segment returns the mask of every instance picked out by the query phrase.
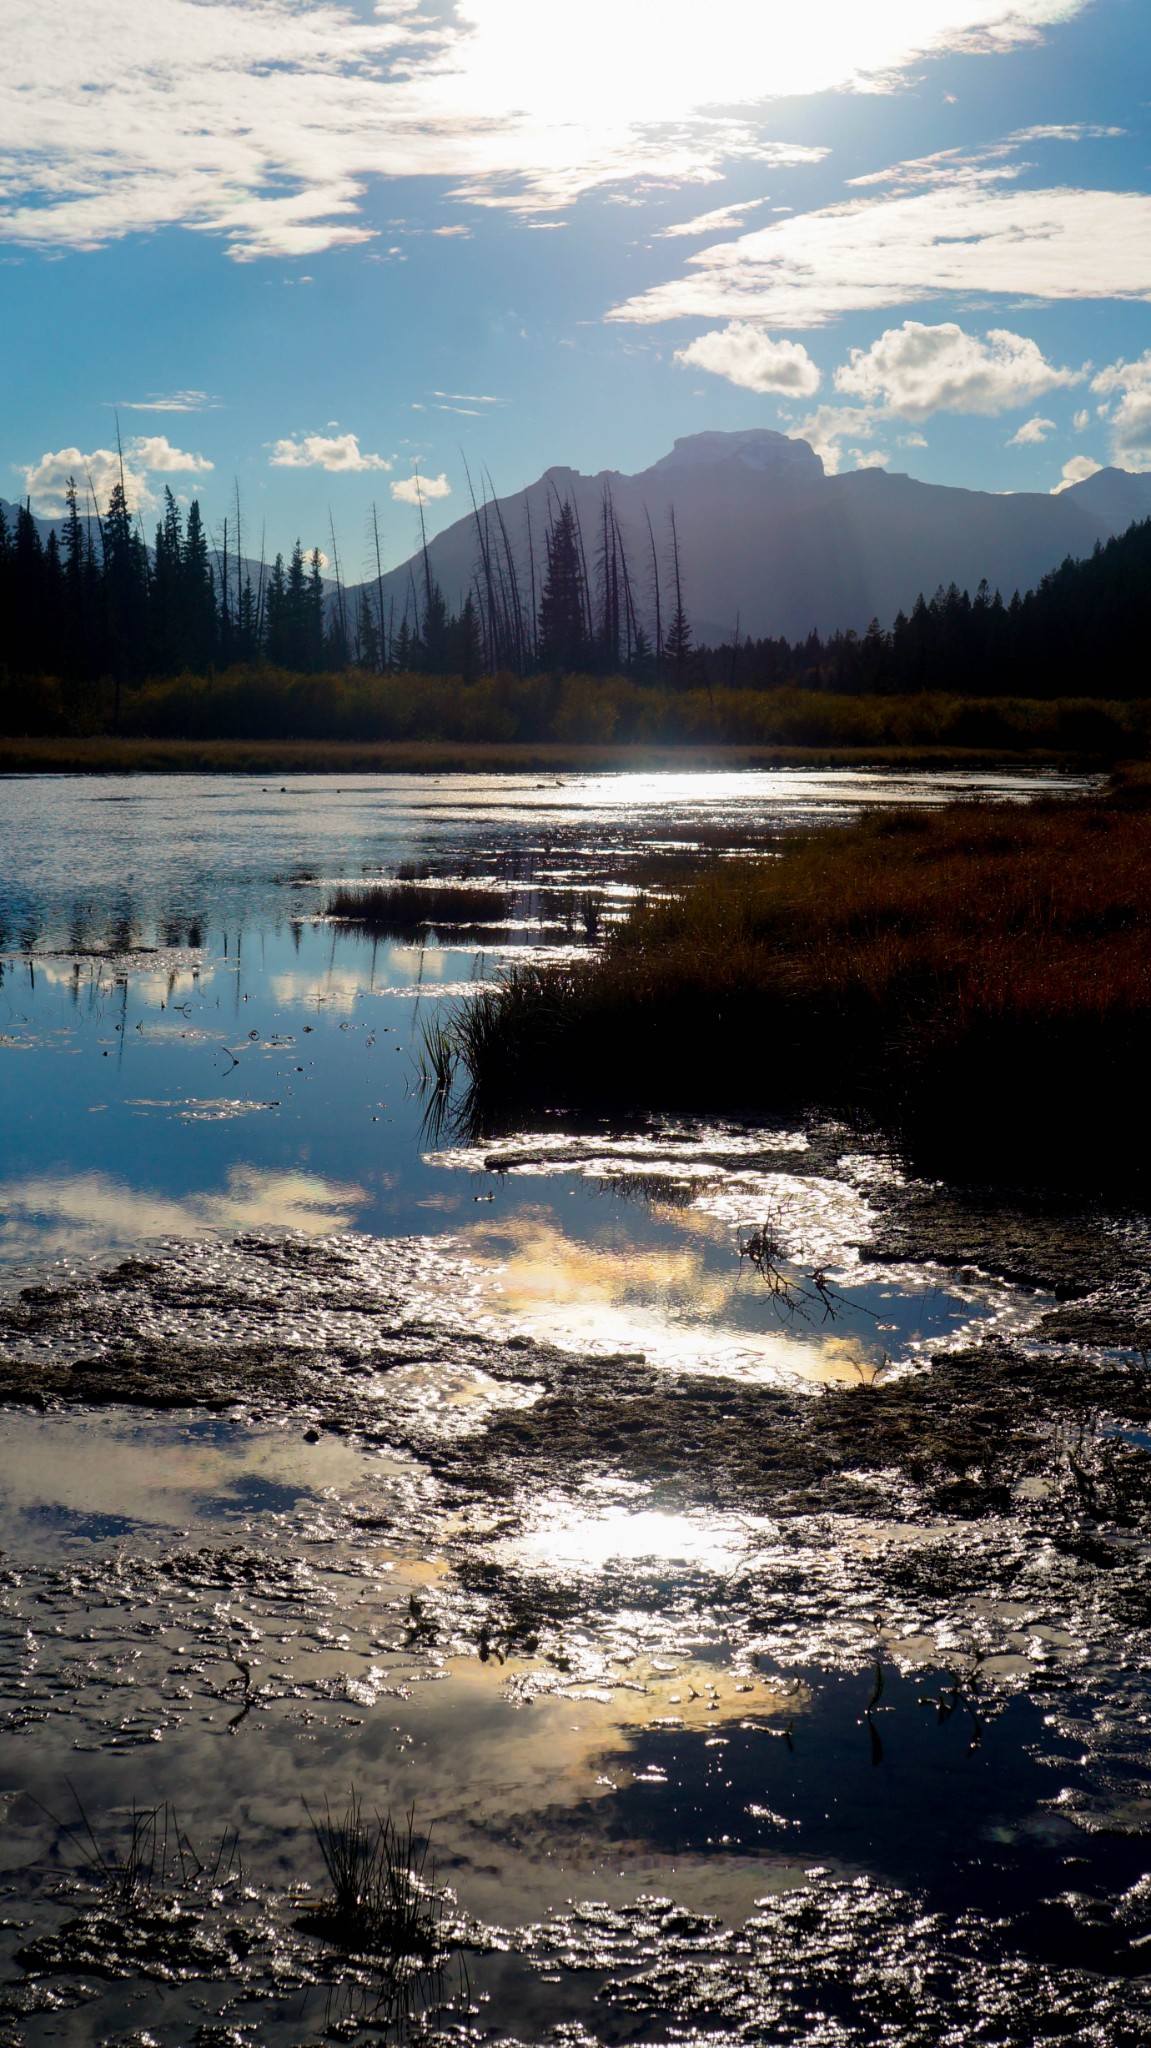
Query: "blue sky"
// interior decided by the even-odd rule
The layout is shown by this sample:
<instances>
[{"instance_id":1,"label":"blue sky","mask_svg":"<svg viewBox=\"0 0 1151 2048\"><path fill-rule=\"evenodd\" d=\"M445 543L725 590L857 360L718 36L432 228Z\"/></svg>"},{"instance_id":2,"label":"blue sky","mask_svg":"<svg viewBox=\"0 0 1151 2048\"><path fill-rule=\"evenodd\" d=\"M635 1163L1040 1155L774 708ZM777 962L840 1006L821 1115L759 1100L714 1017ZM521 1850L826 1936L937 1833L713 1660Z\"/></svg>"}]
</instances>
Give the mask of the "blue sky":
<instances>
[{"instance_id":1,"label":"blue sky","mask_svg":"<svg viewBox=\"0 0 1151 2048\"><path fill-rule=\"evenodd\" d=\"M998 491L1054 489L1104 463L1151 468L1151 11L1144 0L716 0L590 0L565 11L528 0L359 0L353 5L270 0L9 0L0 106L0 344L4 362L0 492L52 513L69 467L108 488L118 415L131 486L148 520L165 485L200 500L217 531L239 483L248 546L329 545L331 515L349 573L363 566L366 513L378 503L389 562L409 554L417 534L413 473L418 468L432 532L468 508L464 461L510 492L555 463L636 471L694 430L762 425L807 436L833 469L880 462L923 478Z\"/></svg>"}]
</instances>

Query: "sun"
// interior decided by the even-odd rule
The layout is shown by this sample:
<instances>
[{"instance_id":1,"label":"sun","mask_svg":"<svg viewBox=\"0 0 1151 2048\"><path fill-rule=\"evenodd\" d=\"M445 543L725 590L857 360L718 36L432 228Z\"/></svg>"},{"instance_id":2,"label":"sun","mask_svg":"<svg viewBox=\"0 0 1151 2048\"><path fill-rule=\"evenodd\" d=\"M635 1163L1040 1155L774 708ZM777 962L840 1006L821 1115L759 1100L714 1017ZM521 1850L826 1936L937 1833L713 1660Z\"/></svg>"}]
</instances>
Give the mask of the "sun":
<instances>
[{"instance_id":1,"label":"sun","mask_svg":"<svg viewBox=\"0 0 1151 2048\"><path fill-rule=\"evenodd\" d=\"M598 125L675 122L709 108L721 109L868 83L882 85L894 69L918 54L949 47L999 47L1031 37L1042 27L1079 12L1085 0L872 0L809 0L800 8L785 0L667 0L656 10L648 0L582 0L578 8L541 7L538 0L461 0L457 17L471 32L456 53L458 91L525 117Z\"/></svg>"}]
</instances>

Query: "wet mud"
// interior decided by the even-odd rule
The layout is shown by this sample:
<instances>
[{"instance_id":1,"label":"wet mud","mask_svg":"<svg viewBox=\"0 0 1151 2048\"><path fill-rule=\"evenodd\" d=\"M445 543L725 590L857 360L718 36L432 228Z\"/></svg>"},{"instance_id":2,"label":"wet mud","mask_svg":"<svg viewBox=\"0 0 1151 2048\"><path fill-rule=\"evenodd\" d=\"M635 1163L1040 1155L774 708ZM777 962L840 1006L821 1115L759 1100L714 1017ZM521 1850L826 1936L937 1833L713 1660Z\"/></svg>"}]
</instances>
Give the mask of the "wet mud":
<instances>
[{"instance_id":1,"label":"wet mud","mask_svg":"<svg viewBox=\"0 0 1151 2048\"><path fill-rule=\"evenodd\" d=\"M268 848L220 787L218 846L162 929L124 911L122 943L92 916L0 982L8 1081L9 1170L0 1303L0 2048L317 2048L322 2041L425 2043L427 2048L741 2048L1151 2043L1151 1489L1151 1247L1141 1214L922 1181L878 1132L812 1113L772 1129L660 1119L453 1134L418 1095L418 1019L484 969L476 950L375 946L321 916L335 886L400 871L492 883L524 905L522 944L589 942L575 899L612 904L663 841L721 846L765 826L752 794L721 791L688 822L651 802L641 833L603 792L498 796L499 832L453 791L434 831L406 795L402 845L373 789L327 796L308 830L286 793L266 792ZM410 1829L421 1903L405 1950L394 1913L341 1906L314 1822L342 1827L355 1802ZM45 948L71 877L27 891ZM152 944L196 947L157 976ZM161 860L171 819L158 811L145 850ZM109 962L77 977L68 962L107 945ZM783 791L780 830L803 809Z\"/></svg>"},{"instance_id":2,"label":"wet mud","mask_svg":"<svg viewBox=\"0 0 1151 2048\"><path fill-rule=\"evenodd\" d=\"M147 1514L58 1516L39 1553L0 1557L3 1721L11 1741L38 1731L37 1766L7 1797L8 1841L39 1852L15 1881L33 1915L9 1926L0 2040L82 2040L365 2039L421 2025L440 2041L870 2042L1151 2040L1151 1900L1145 1870L1151 1813L1140 1675L1151 1655L1150 1383L1142 1360L1108 1343L1082 1300L1077 1346L1051 1336L1065 1309L1044 1307L1026 1340L968 1343L846 1385L752 1384L625 1355L548 1345L501 1314L474 1257L441 1241L245 1237L211 1249L178 1245L17 1291L0 1316L4 1398L29 1403L37 1431L101 1430L100 1403L141 1431L221 1432L240 1457L232 1501L200 1496L188 1541L158 1540ZM278 1765L322 1729L323 1763L288 1780L318 1799L338 1733L362 1769L378 1771L381 1716L401 1749L435 1747L472 1723L479 1751L428 1774L453 1881L452 1979L416 1985L409 2009L380 1963L334 1953L297 1908L316 1854L301 1806L289 1827L238 1791L238 1748L265 1731ZM191 1879L128 1901L63 1848L85 1830L124 1830L124 1800L88 1815L116 1758L148 1759L133 1801L174 1797L160 1757L194 1786L200 1745L225 1740L244 1847L243 1881ZM299 1461L337 1439L360 1465L333 1487L252 1476L241 1449L272 1434ZM473 1726L500 1712L539 1716L546 1758L499 1791L501 1743ZM529 1915L542 1855L572 1881L610 1875L616 1895ZM69 1754L99 1759L79 1822L48 1823ZM926 1812L891 1803L891 1777L918 1769ZM108 2032L110 1985L148 2024ZM648 1870L684 1880L679 1894L634 1890ZM1091 1246L1082 1236L1043 1275L1080 1268ZM1096 1297L1132 1280L1120 1248ZM524 1895L519 1919L500 1918L508 1888ZM970 1261L978 1238L958 1229L953 1253ZM190 2019L208 1985L216 2017Z\"/></svg>"}]
</instances>

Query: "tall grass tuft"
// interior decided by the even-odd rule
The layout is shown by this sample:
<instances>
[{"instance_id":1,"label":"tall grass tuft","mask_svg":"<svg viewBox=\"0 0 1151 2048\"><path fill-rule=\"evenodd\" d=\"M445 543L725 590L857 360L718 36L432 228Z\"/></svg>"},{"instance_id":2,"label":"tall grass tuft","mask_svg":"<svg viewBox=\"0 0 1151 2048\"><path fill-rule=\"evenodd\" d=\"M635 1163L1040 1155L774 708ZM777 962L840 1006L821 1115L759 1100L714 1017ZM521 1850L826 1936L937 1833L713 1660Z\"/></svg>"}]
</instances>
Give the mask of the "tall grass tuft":
<instances>
[{"instance_id":1,"label":"tall grass tuft","mask_svg":"<svg viewBox=\"0 0 1151 2048\"><path fill-rule=\"evenodd\" d=\"M238 1830L226 1827L211 1858L201 1857L181 1825L174 1807L166 1801L152 1807L130 1809L126 1839L118 1841L110 1832L99 1838L74 1787L69 1785L77 1810L77 1821L67 1827L45 1808L64 1840L79 1854L80 1865L88 1881L98 1886L120 1914L129 1918L175 1893L189 1893L202 1885L209 1889L243 1879Z\"/></svg>"},{"instance_id":2,"label":"tall grass tuft","mask_svg":"<svg viewBox=\"0 0 1151 2048\"><path fill-rule=\"evenodd\" d=\"M343 1813L334 1815L326 1801L323 1818L306 1809L328 1875L329 1891L314 1910L316 1927L343 1949L395 1967L407 1964L426 1971L447 1953L447 1895L436 1883L435 1867L428 1868L429 1842L417 1834L412 1810L401 1824L375 1812L366 1818L361 1798L353 1790Z\"/></svg>"}]
</instances>

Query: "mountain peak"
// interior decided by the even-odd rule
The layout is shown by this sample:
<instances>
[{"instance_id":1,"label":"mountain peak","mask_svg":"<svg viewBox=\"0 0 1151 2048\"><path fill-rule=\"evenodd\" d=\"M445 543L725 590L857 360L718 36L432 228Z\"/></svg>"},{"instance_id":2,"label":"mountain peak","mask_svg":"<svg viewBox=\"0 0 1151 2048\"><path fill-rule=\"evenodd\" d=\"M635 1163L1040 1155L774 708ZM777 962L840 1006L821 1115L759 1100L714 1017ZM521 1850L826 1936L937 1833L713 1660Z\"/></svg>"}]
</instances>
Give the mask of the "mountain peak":
<instances>
[{"instance_id":1,"label":"mountain peak","mask_svg":"<svg viewBox=\"0 0 1151 2048\"><path fill-rule=\"evenodd\" d=\"M824 465L809 443L766 428L753 428L740 431L727 432L712 430L677 438L671 453L652 465L652 472L660 473L672 470L696 470L734 463L749 470L814 480L824 477Z\"/></svg>"}]
</instances>

